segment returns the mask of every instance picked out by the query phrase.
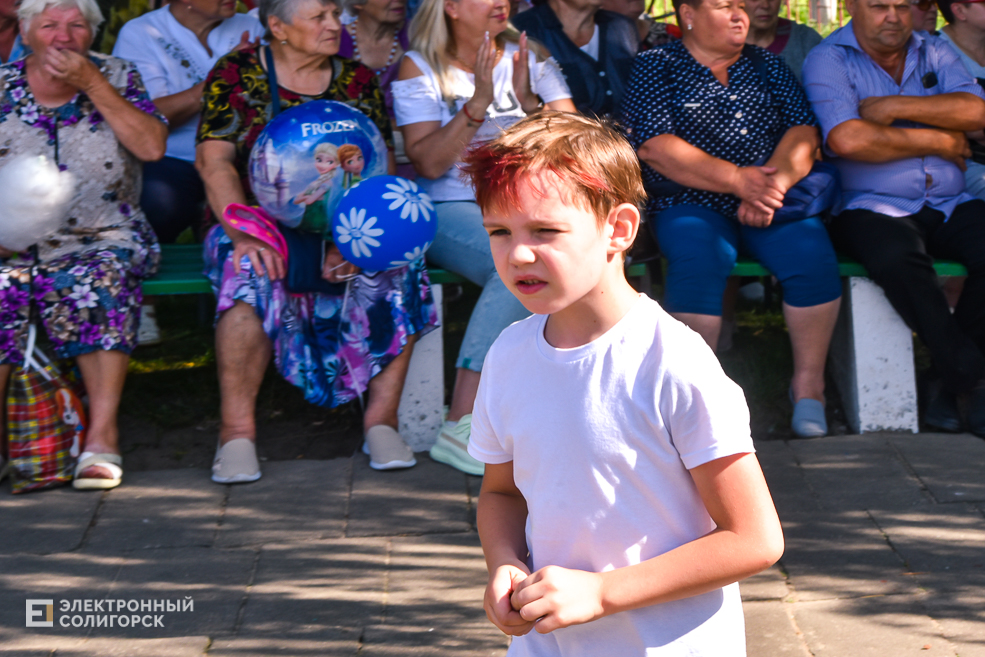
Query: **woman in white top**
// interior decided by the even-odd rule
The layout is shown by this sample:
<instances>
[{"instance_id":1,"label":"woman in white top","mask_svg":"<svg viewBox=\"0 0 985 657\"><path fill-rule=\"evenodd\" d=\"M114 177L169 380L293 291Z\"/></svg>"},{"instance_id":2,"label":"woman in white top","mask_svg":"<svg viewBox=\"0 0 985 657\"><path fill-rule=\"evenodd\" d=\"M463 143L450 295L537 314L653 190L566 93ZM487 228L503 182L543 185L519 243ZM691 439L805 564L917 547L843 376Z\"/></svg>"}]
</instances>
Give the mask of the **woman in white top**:
<instances>
[{"instance_id":1,"label":"woman in white top","mask_svg":"<svg viewBox=\"0 0 985 657\"><path fill-rule=\"evenodd\" d=\"M161 161L145 164L141 204L161 243L169 243L203 214L204 186L194 168L196 134L202 102L205 78L220 57L235 49L250 45L262 35L263 29L257 18L244 14L236 14L236 0L173 0L168 5L126 22L118 36L112 55L134 62L141 75L150 97L169 121L170 127L166 156Z\"/></svg>"},{"instance_id":2,"label":"woman in white top","mask_svg":"<svg viewBox=\"0 0 985 657\"><path fill-rule=\"evenodd\" d=\"M428 253L428 261L464 276L484 288L470 319L456 365L458 369L449 414L430 456L471 474L482 474L483 466L464 451L470 430L471 411L485 354L502 329L529 314L498 279L489 250L489 242L471 186L461 178L459 168L462 155L471 144L487 140L544 105L555 110L575 112L571 96L557 63L533 45L528 49L525 35L519 35L509 24L509 0L423 0L411 24L411 50L403 60L397 80L392 85L397 124L403 132L407 155L418 173L417 183L436 201L439 231Z\"/></svg>"}]
</instances>

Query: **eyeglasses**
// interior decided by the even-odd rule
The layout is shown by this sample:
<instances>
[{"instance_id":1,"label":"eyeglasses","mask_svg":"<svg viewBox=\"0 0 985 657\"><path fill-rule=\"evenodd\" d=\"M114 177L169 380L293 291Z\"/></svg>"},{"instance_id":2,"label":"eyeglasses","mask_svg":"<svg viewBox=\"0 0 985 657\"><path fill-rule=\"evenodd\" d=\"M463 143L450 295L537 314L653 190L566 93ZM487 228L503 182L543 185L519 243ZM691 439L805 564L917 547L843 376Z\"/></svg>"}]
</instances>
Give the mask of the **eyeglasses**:
<instances>
[{"instance_id":1,"label":"eyeglasses","mask_svg":"<svg viewBox=\"0 0 985 657\"><path fill-rule=\"evenodd\" d=\"M910 5L917 8L921 11L927 11L936 6L936 0L910 0ZM973 2L985 2L985 0L970 0ZM952 0L952 3L958 3L958 0Z\"/></svg>"}]
</instances>

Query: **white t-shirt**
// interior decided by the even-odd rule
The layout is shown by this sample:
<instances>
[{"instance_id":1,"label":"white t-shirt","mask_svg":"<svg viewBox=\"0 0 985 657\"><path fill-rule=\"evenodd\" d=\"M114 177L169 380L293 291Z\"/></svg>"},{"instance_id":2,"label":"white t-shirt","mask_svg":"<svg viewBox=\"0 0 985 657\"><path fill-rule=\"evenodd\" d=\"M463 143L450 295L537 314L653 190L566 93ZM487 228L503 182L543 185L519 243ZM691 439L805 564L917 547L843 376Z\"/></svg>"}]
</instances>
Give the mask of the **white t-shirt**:
<instances>
[{"instance_id":1,"label":"white t-shirt","mask_svg":"<svg viewBox=\"0 0 985 657\"><path fill-rule=\"evenodd\" d=\"M474 75L452 66L452 90L455 96L454 110L443 100L436 76L422 56L414 50L407 53L424 75L407 80L396 80L391 84L397 125L402 126L419 122L440 121L441 127L450 122L475 92ZM487 110L485 121L477 131L472 143L480 143L491 139L526 116L514 94L512 86L513 66L513 55L519 47L515 44L507 42L503 55L493 70L494 100ZM529 52L531 88L545 103L572 97L558 65L553 58L538 62L535 53ZM433 180L417 177L417 183L436 201L462 201L474 200L474 193L470 184L461 178L460 165L456 164L440 178Z\"/></svg>"},{"instance_id":2,"label":"white t-shirt","mask_svg":"<svg viewBox=\"0 0 985 657\"><path fill-rule=\"evenodd\" d=\"M223 21L208 34L207 41L212 53L211 57L194 34L178 22L171 13L169 5L127 21L120 31L113 52L114 56L129 60L136 65L151 99L171 95L188 89L204 80L217 61L239 44L244 31L249 32L251 41L264 33L263 27L255 17L244 14L237 14ZM189 161L195 160L195 136L200 118L196 115L180 126L172 126L167 144L167 156Z\"/></svg>"},{"instance_id":3,"label":"white t-shirt","mask_svg":"<svg viewBox=\"0 0 985 657\"><path fill-rule=\"evenodd\" d=\"M715 528L687 470L721 457L754 451L749 428L749 413L742 390L724 374L714 354L698 335L670 316L654 301L643 295L622 320L597 340L573 349L555 349L543 338L547 316L536 315L504 329L487 354L473 414L468 451L478 460L492 464L513 461L514 478L528 505L526 532L532 572L550 564L599 573L639 563L701 537ZM744 623L737 583L706 594L626 612L542 635L534 632L512 640L509 657L657 657L736 657L745 655Z\"/></svg>"}]
</instances>

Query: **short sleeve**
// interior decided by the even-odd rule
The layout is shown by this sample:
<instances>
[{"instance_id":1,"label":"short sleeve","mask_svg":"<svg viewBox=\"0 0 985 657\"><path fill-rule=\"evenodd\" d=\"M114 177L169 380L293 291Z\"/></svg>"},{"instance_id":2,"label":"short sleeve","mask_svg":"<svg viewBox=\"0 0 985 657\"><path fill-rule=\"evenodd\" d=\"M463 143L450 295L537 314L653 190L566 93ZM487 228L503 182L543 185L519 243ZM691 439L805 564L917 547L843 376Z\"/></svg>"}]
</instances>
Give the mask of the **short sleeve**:
<instances>
[{"instance_id":1,"label":"short sleeve","mask_svg":"<svg viewBox=\"0 0 985 657\"><path fill-rule=\"evenodd\" d=\"M422 75L405 80L394 80L391 84L391 90L394 100L394 108L397 126L401 126L421 122L441 120L441 95L432 71L416 53L411 52L407 54L421 71Z\"/></svg>"},{"instance_id":2,"label":"short sleeve","mask_svg":"<svg viewBox=\"0 0 985 657\"><path fill-rule=\"evenodd\" d=\"M125 85L122 91L122 96L137 108L153 116L162 122L167 125L169 120L161 113L150 99L144 85L140 74L135 65L124 60L119 60L125 62L123 73L125 77Z\"/></svg>"},{"instance_id":3,"label":"short sleeve","mask_svg":"<svg viewBox=\"0 0 985 657\"><path fill-rule=\"evenodd\" d=\"M820 123L825 142L829 133L837 126L847 121L861 118L858 111L860 101L856 89L849 77L847 64L841 47L822 44L811 51L806 59L803 70L804 84L807 96Z\"/></svg>"},{"instance_id":4,"label":"short sleeve","mask_svg":"<svg viewBox=\"0 0 985 657\"><path fill-rule=\"evenodd\" d=\"M689 470L719 458L755 451L751 436L749 410L742 389L726 376L713 353L695 333L686 334L675 336L676 354L671 357L674 364L666 369L668 380L659 388L664 391L656 401L660 414L664 417L674 445L685 466Z\"/></svg>"},{"instance_id":5,"label":"short sleeve","mask_svg":"<svg viewBox=\"0 0 985 657\"><path fill-rule=\"evenodd\" d=\"M955 93L960 92L969 93L985 99L985 95L982 88L965 67L956 51L943 40L938 37L929 37L927 47L936 49L936 56L937 60L935 70L938 80L940 93Z\"/></svg>"},{"instance_id":6,"label":"short sleeve","mask_svg":"<svg viewBox=\"0 0 985 657\"><path fill-rule=\"evenodd\" d=\"M529 66L530 66L531 89L544 103L548 103L573 97L556 60L552 57L542 61L538 61L534 53L530 52Z\"/></svg>"},{"instance_id":7,"label":"short sleeve","mask_svg":"<svg viewBox=\"0 0 985 657\"><path fill-rule=\"evenodd\" d=\"M787 129L796 126L817 126L818 122L803 88L785 62L779 56L772 56L769 60L768 69L771 95L778 99L781 118Z\"/></svg>"},{"instance_id":8,"label":"short sleeve","mask_svg":"<svg viewBox=\"0 0 985 657\"><path fill-rule=\"evenodd\" d=\"M669 59L663 52L663 46L637 55L634 63L627 88L623 98L619 114L621 123L633 148L638 150L642 144L654 137L665 134L677 134L671 108L672 89L663 82L667 76L662 73L662 68L671 65Z\"/></svg>"},{"instance_id":9,"label":"short sleeve","mask_svg":"<svg viewBox=\"0 0 985 657\"><path fill-rule=\"evenodd\" d=\"M481 462L491 464L498 464L510 462L514 459L511 443L507 444L497 437L490 421L490 388L494 385L489 381L495 377L494 368L484 367L472 413L471 427L468 445L468 453ZM496 350L495 343L487 354L486 363L494 362L490 359Z\"/></svg>"},{"instance_id":10,"label":"short sleeve","mask_svg":"<svg viewBox=\"0 0 985 657\"><path fill-rule=\"evenodd\" d=\"M152 99L171 94L168 84L167 72L161 65L159 59L154 56L157 51L156 46L146 33L142 31L139 23L131 22L124 25L119 34L113 49L113 56L127 60L136 65L148 93Z\"/></svg>"},{"instance_id":11,"label":"short sleeve","mask_svg":"<svg viewBox=\"0 0 985 657\"><path fill-rule=\"evenodd\" d=\"M232 56L228 55L219 60L206 79L203 92L203 107L196 139L196 144L208 140L220 140L236 143L249 128L251 123L235 109L245 104L234 99L239 90L237 81L240 76L240 64Z\"/></svg>"}]
</instances>

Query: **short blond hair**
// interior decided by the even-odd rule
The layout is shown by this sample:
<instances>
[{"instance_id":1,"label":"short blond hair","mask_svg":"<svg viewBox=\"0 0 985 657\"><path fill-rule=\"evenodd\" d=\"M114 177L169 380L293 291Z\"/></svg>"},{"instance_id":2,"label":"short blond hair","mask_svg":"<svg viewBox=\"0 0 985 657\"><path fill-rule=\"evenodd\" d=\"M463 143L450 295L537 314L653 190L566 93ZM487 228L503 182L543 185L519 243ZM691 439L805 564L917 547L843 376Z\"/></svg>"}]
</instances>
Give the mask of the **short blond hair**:
<instances>
[{"instance_id":1,"label":"short blond hair","mask_svg":"<svg viewBox=\"0 0 985 657\"><path fill-rule=\"evenodd\" d=\"M472 179L477 203L483 211L515 209L521 207L517 189L520 181L529 174L548 171L554 173L573 193L573 203L595 214L600 228L614 207L627 202L642 210L646 200L638 157L626 138L607 122L572 113L543 111L523 119L491 141L471 149L464 158L464 170Z\"/></svg>"}]
</instances>

